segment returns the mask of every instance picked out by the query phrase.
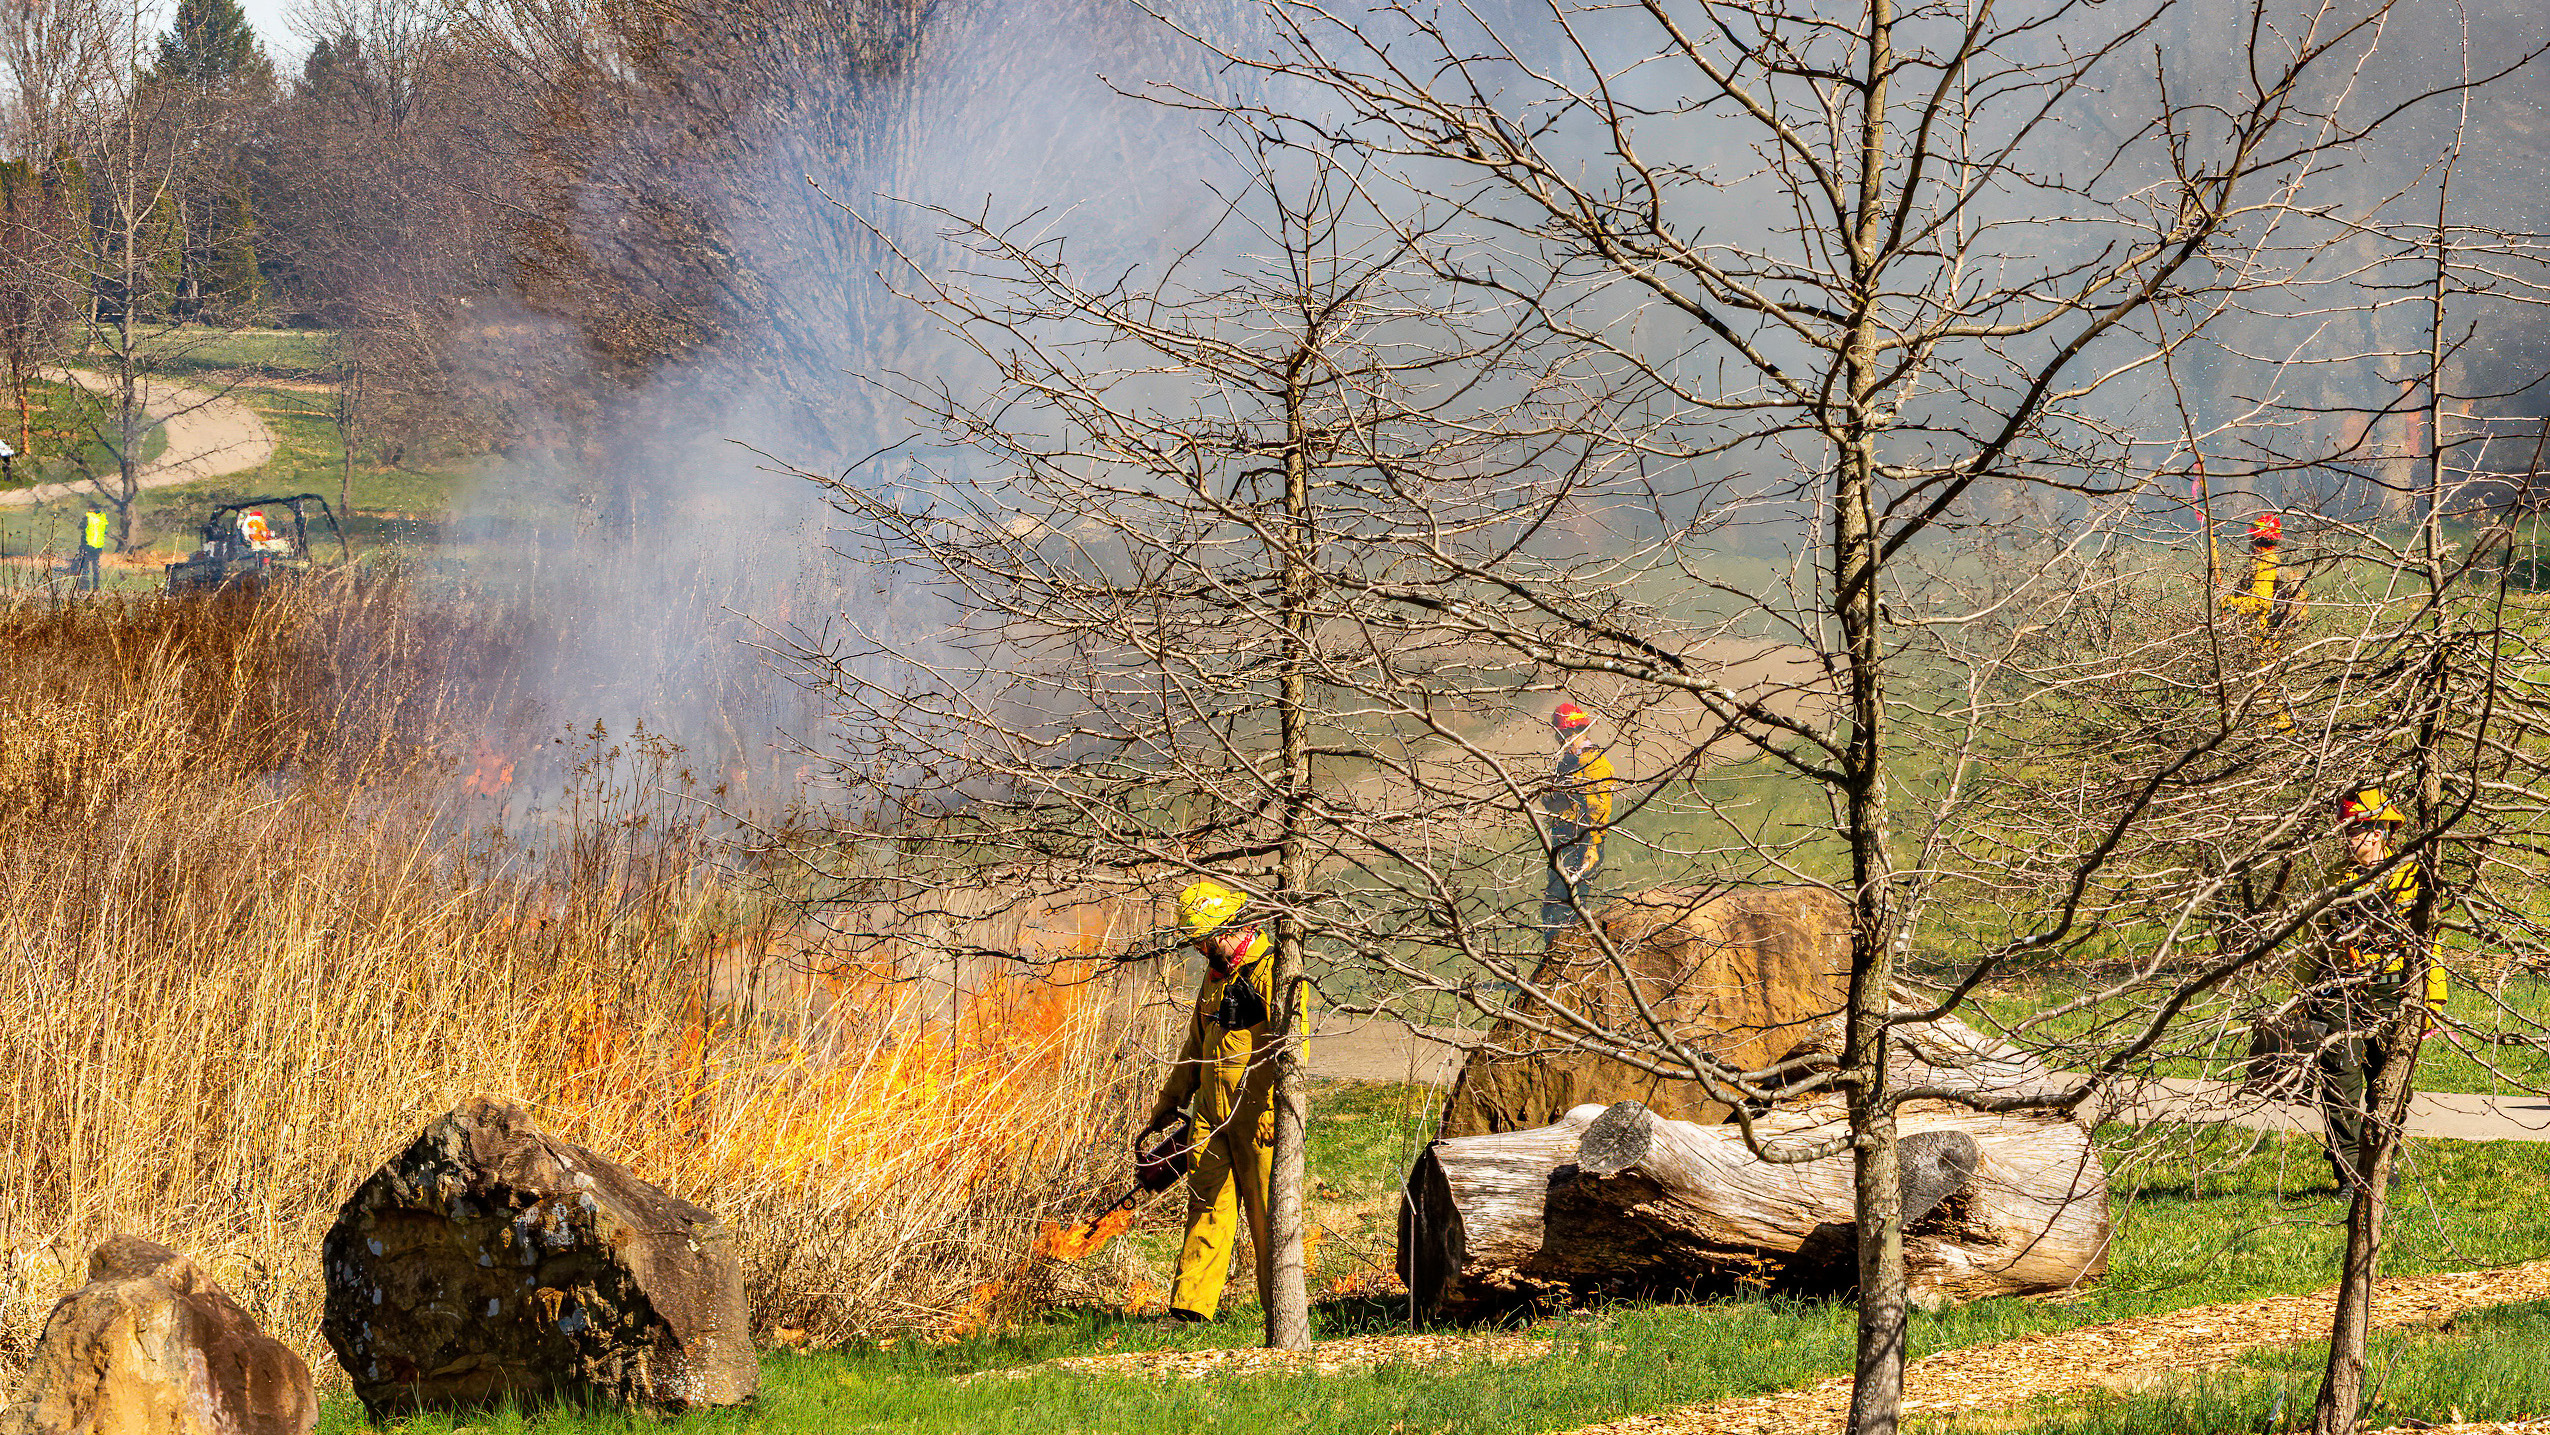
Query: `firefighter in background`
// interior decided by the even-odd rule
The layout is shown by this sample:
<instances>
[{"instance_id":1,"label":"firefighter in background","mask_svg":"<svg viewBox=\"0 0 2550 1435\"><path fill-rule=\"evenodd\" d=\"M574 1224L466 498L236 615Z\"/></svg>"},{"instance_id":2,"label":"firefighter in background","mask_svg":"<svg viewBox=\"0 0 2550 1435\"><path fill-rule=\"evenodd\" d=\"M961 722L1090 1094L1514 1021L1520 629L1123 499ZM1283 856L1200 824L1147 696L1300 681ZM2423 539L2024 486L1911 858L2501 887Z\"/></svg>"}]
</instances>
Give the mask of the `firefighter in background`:
<instances>
[{"instance_id":1,"label":"firefighter in background","mask_svg":"<svg viewBox=\"0 0 2550 1435\"><path fill-rule=\"evenodd\" d=\"M1245 1218L1255 1254L1260 1303L1270 1300L1273 1270L1267 1223L1268 1182L1274 1133L1273 936L1248 918L1246 896L1208 878L1187 886L1179 895L1180 928L1208 964L1181 1051L1153 1106L1149 1123L1133 1142L1139 1156L1151 1138L1178 1125L1181 1110L1191 1105L1187 1228L1171 1296L1170 1315L1186 1321L1210 1321L1218 1307L1233 1255L1240 1218Z\"/></svg>"},{"instance_id":2,"label":"firefighter in background","mask_svg":"<svg viewBox=\"0 0 2550 1435\"><path fill-rule=\"evenodd\" d=\"M2256 516L2250 524L2251 564L2247 585L2233 589L2223 597L2223 606L2235 614L2251 619L2261 640L2271 643L2306 611L2305 596L2298 584L2285 583L2280 565L2281 516L2269 511Z\"/></svg>"},{"instance_id":3,"label":"firefighter in background","mask_svg":"<svg viewBox=\"0 0 2550 1435\"><path fill-rule=\"evenodd\" d=\"M2323 914L2319 941L2306 948L2296 980L2304 995L2303 1016L2322 1033L2317 1059L2328 1158L2342 1193L2354 1185L2373 1092L2389 1059L2380 1031L2406 999L2420 940L2411 921L2425 878L2417 861L2402 861L2331 906ZM2392 838L2405 819L2379 787L2365 787L2342 799L2340 829L2349 864L2332 883L2379 869L2392 857ZM2450 992L2443 966L2430 960L2425 965L2422 998L2429 1009L2442 1006Z\"/></svg>"},{"instance_id":4,"label":"firefighter in background","mask_svg":"<svg viewBox=\"0 0 2550 1435\"><path fill-rule=\"evenodd\" d=\"M1592 877L1600 861L1602 842L1611 819L1616 772L1604 754L1591 742L1592 715L1577 703L1562 700L1550 720L1558 748L1552 783L1540 799L1548 830L1550 872L1539 919L1546 945L1579 920L1581 911L1593 898Z\"/></svg>"},{"instance_id":5,"label":"firefighter in background","mask_svg":"<svg viewBox=\"0 0 2550 1435\"><path fill-rule=\"evenodd\" d=\"M102 557L108 542L110 523L109 514L93 504L84 516L81 548L72 569L75 587L94 592L100 584Z\"/></svg>"},{"instance_id":6,"label":"firefighter in background","mask_svg":"<svg viewBox=\"0 0 2550 1435\"><path fill-rule=\"evenodd\" d=\"M276 535L261 510L249 509L239 519L242 538L251 552L283 552L289 550L290 544Z\"/></svg>"}]
</instances>

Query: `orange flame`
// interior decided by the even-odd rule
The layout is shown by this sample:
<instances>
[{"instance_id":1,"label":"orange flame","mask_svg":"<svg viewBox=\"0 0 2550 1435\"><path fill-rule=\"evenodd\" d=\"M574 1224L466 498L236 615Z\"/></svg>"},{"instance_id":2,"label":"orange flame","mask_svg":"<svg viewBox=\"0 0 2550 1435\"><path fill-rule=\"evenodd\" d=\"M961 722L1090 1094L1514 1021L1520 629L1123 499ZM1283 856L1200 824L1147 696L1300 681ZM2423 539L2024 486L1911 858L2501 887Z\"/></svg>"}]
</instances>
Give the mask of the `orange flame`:
<instances>
[{"instance_id":1,"label":"orange flame","mask_svg":"<svg viewBox=\"0 0 2550 1435\"><path fill-rule=\"evenodd\" d=\"M1066 1232L1053 1220L1042 1221L1034 1249L1035 1255L1065 1262L1076 1262L1102 1248L1130 1227L1135 1214L1135 1207L1129 1197L1101 1215Z\"/></svg>"},{"instance_id":2,"label":"orange flame","mask_svg":"<svg viewBox=\"0 0 2550 1435\"><path fill-rule=\"evenodd\" d=\"M1105 1007L1075 972L991 980L952 996L898 979L889 966L870 971L844 963L808 976L809 989L822 990L792 1042L776 1041L766 1024L727 1018L703 989L664 1020L591 994L565 1024L549 1086L552 1111L641 1170L679 1172L686 1184L706 1188L854 1182L880 1190L905 1181L953 1191L997 1188L1023 1163L1041 1162L1086 1137L1057 1117L1058 1099L1086 1108L1086 1093L1056 1081L1073 1080L1104 1023ZM1012 1278L975 1286L943 1334L992 1329L1014 1317L1026 1283ZM1105 1242L1092 1232L1083 1253Z\"/></svg>"},{"instance_id":3,"label":"orange flame","mask_svg":"<svg viewBox=\"0 0 2550 1435\"><path fill-rule=\"evenodd\" d=\"M1007 1283L1001 1279L976 1285L965 1307L961 1308L943 1333L942 1338L952 1339L989 1329L1001 1322L1001 1299Z\"/></svg>"},{"instance_id":4,"label":"orange flame","mask_svg":"<svg viewBox=\"0 0 2550 1435\"><path fill-rule=\"evenodd\" d=\"M476 740L473 765L462 785L463 791L471 795L489 797L496 796L512 783L516 760L483 736Z\"/></svg>"}]
</instances>

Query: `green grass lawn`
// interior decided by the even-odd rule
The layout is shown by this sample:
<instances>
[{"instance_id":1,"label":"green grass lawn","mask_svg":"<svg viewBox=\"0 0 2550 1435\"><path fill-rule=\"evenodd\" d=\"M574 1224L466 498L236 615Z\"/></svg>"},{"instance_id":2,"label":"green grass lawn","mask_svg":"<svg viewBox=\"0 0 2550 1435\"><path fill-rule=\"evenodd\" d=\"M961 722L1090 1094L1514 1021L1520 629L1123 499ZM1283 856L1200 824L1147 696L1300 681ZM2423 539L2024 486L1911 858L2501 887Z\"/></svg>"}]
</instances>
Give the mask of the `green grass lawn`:
<instances>
[{"instance_id":1,"label":"green grass lawn","mask_svg":"<svg viewBox=\"0 0 2550 1435\"><path fill-rule=\"evenodd\" d=\"M244 379L303 380L318 377L335 361L331 331L290 329L249 329L227 330L182 326L164 335L157 367L172 377L186 379L209 375Z\"/></svg>"},{"instance_id":2,"label":"green grass lawn","mask_svg":"<svg viewBox=\"0 0 2550 1435\"><path fill-rule=\"evenodd\" d=\"M916 1342L764 1356L765 1396L751 1410L666 1420L579 1411L411 1419L396 1427L407 1435L575 1435L640 1427L685 1432L1029 1432L1198 1430L1524 1432L1562 1430L1630 1413L1793 1386L1848 1369L1854 1313L1843 1303L1753 1299L1684 1305L1623 1306L1553 1316L1527 1328L1555 1344L1552 1358L1517 1364L1392 1365L1348 1375L1255 1374L1163 1382L1039 1371L1016 1378L962 1379L1071 1354L1254 1345L1259 1331L1253 1302L1242 1301L1209 1326L1172 1325L1091 1306L1048 1312L1015 1329L939 1344ZM2221 1300L2316 1289L2334 1280L2343 1216L2311 1144L2236 1132L2178 1129L2104 1139L2118 1174L2118 1238L2110 1279L2069 1303L1992 1300L1915 1318L1915 1354ZM2550 1256L2550 1145L2433 1143L2419 1145L2385 1268L2400 1273L2484 1267ZM1338 1084L1316 1092L1312 1147L1315 1221L1351 1229L1371 1214L1372 1196L1392 1190L1440 1095L1383 1085ZM1388 1300L1325 1301L1315 1315L1322 1338L1403 1328ZM327 1402L322 1426L350 1432L360 1409L342 1396ZM1155 1270L1174 1234L1156 1220L1141 1262Z\"/></svg>"}]
</instances>

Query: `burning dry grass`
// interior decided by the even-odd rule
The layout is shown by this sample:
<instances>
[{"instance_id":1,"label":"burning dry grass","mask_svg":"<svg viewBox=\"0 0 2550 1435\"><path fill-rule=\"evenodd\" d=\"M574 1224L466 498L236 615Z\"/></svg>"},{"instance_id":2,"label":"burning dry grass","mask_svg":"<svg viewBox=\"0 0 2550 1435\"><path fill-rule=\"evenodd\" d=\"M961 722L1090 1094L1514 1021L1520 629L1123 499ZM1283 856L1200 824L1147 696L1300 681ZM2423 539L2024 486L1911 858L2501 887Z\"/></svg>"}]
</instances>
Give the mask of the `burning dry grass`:
<instances>
[{"instance_id":1,"label":"burning dry grass","mask_svg":"<svg viewBox=\"0 0 2550 1435\"><path fill-rule=\"evenodd\" d=\"M320 1236L351 1187L434 1115L472 1093L523 1100L556 1130L719 1212L739 1228L757 1322L819 1341L945 1322L986 1282L1017 1266L1055 1197L1088 1189L1100 1125L1121 1126L1121 1010L1104 987L997 978L931 987L873 972L735 982L715 953L761 952L788 910L721 876L704 823L677 813L634 823L631 774L589 769L618 795L568 807L602 816L539 854L456 829L445 816L476 734L501 727L504 615L410 605L379 584L360 584L270 597L0 609L0 1001L8 1002L0 1138L0 1368L19 1360L100 1235L131 1230L196 1253L275 1332L332 1373L318 1338Z\"/></svg>"}]
</instances>

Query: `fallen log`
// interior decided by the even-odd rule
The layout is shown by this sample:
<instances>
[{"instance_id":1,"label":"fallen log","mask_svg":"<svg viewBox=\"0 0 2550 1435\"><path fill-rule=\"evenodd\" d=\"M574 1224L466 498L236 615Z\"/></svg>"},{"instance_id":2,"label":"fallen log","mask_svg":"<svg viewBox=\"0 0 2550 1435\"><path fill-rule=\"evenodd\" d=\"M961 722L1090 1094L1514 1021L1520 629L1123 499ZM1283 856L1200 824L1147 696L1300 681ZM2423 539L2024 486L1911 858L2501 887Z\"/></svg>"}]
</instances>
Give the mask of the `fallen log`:
<instances>
[{"instance_id":1,"label":"fallen log","mask_svg":"<svg viewBox=\"0 0 2550 1435\"><path fill-rule=\"evenodd\" d=\"M1848 1153L1797 1163L1766 1162L1746 1148L1739 1129L1666 1119L1628 1101L1611 1107L1579 1106L1548 1127L1437 1140L1411 1173L1400 1218L1399 1269L1423 1312L1465 1319L1524 1303L1559 1303L1591 1297L1704 1293L1744 1287L1839 1294L1855 1281L1853 1165ZM2104 1274L2109 1229L2104 1170L2083 1126L2067 1120L1968 1113L1918 1113L1902 1119L1908 1282L1916 1298L1932 1302L2060 1290ZM1825 1139L1841 1129L1829 1110L1777 1113L1756 1124L1776 1147Z\"/></svg>"}]
</instances>

